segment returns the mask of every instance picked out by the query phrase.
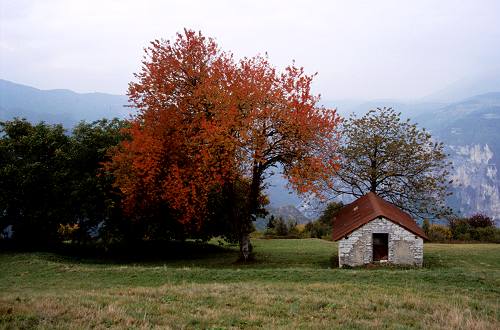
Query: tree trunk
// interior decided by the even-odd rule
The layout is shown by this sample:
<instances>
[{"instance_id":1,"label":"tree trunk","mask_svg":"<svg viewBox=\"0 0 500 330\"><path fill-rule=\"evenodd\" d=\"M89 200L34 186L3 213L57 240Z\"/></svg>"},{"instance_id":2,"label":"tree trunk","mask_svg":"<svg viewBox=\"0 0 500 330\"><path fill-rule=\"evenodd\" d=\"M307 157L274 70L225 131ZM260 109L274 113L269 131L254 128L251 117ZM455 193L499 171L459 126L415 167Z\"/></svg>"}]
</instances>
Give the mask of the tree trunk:
<instances>
[{"instance_id":1,"label":"tree trunk","mask_svg":"<svg viewBox=\"0 0 500 330\"><path fill-rule=\"evenodd\" d=\"M245 261L246 263L249 259L252 251L252 246L250 242L250 236L248 232L243 232L240 236L240 250L241 260Z\"/></svg>"},{"instance_id":2,"label":"tree trunk","mask_svg":"<svg viewBox=\"0 0 500 330\"><path fill-rule=\"evenodd\" d=\"M255 163L253 167L252 174L252 178L249 195L248 206L248 211L249 213L242 222L240 226L240 259L244 261L248 261L251 255L252 251L252 246L250 240L250 234L252 226L252 222L256 219L259 208L259 198L261 186L262 168L262 163Z\"/></svg>"},{"instance_id":3,"label":"tree trunk","mask_svg":"<svg viewBox=\"0 0 500 330\"><path fill-rule=\"evenodd\" d=\"M239 238L240 256L240 260L246 262L250 259L252 251L252 245L250 239L250 235L252 227L252 223L255 217L253 213L247 214L241 219L239 231Z\"/></svg>"},{"instance_id":4,"label":"tree trunk","mask_svg":"<svg viewBox=\"0 0 500 330\"><path fill-rule=\"evenodd\" d=\"M378 152L378 148L379 147L375 146L373 156L373 158L371 158L371 162L370 166L371 170L370 177L370 191L376 193L377 193L377 188L378 184L377 180L378 170L378 164L377 160Z\"/></svg>"}]
</instances>

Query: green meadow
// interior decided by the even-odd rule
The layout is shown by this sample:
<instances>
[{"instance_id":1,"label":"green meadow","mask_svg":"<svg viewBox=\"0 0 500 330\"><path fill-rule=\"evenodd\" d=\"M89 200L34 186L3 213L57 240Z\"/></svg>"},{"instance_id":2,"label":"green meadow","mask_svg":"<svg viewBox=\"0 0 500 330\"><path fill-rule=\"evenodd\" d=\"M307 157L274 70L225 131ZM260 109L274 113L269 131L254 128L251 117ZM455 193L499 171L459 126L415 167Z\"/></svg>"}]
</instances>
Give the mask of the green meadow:
<instances>
[{"instance_id":1,"label":"green meadow","mask_svg":"<svg viewBox=\"0 0 500 330\"><path fill-rule=\"evenodd\" d=\"M76 257L70 254L31 252L0 252L0 328L11 329L151 328L194 329L212 329L267 328L280 329L383 328L500 329L500 244L424 244L424 268L372 267L349 269L337 269L336 264L337 243L317 239L277 240L253 239L256 260L248 264L237 263L238 250L236 246L219 246L216 242L184 257L174 251L169 256L144 259Z\"/></svg>"}]
</instances>

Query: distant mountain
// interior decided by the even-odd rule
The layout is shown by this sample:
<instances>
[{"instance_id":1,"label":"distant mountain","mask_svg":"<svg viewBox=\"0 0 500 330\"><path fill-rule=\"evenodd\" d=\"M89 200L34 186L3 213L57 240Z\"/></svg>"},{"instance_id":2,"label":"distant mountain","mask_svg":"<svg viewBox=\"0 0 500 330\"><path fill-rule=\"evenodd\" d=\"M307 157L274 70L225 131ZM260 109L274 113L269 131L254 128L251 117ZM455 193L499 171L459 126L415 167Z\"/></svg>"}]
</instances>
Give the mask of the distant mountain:
<instances>
[{"instance_id":1,"label":"distant mountain","mask_svg":"<svg viewBox=\"0 0 500 330\"><path fill-rule=\"evenodd\" d=\"M269 178L265 180L266 189L265 190L267 194L273 197L270 202L270 207L278 207L286 205L300 205L302 202L301 198L294 192L287 187L287 182L280 173L282 168L277 168L275 172L271 174Z\"/></svg>"},{"instance_id":2,"label":"distant mountain","mask_svg":"<svg viewBox=\"0 0 500 330\"><path fill-rule=\"evenodd\" d=\"M432 114L424 114L417 118L423 127L429 129L435 139L444 142L450 155L454 167L452 175L453 183L453 195L450 199L450 204L466 216L479 211L494 217L500 226L500 176L497 171L500 166L500 92L493 92L475 96L433 111Z\"/></svg>"},{"instance_id":3,"label":"distant mountain","mask_svg":"<svg viewBox=\"0 0 500 330\"><path fill-rule=\"evenodd\" d=\"M356 100L344 101L342 100L338 102L334 101L329 101L323 102L324 106L337 109L339 115L343 117L349 117L351 114L362 115L373 109L385 107L389 107L401 112L404 117L409 118L414 118L420 115L431 112L434 110L448 105L450 103L438 102L428 102L424 101L420 102L405 102L397 100L385 99L378 100L362 100L354 101Z\"/></svg>"},{"instance_id":4,"label":"distant mountain","mask_svg":"<svg viewBox=\"0 0 500 330\"><path fill-rule=\"evenodd\" d=\"M78 93L68 90L61 89L51 90L42 90L0 79L0 120L9 120L15 117L23 117L33 122L44 121L50 123L62 123L66 128L70 128L79 121L84 120L90 121L105 117L110 118L114 117L125 118L130 111L129 108L124 107L127 103L127 97L123 95L115 95L100 93Z\"/></svg>"},{"instance_id":5,"label":"distant mountain","mask_svg":"<svg viewBox=\"0 0 500 330\"><path fill-rule=\"evenodd\" d=\"M498 138L498 125L500 101L500 92L492 92L467 98L461 101L450 104L416 116L415 119L422 126L432 131L434 131L442 138L453 141L453 143L466 143L472 140L487 142L495 142Z\"/></svg>"},{"instance_id":6,"label":"distant mountain","mask_svg":"<svg viewBox=\"0 0 500 330\"><path fill-rule=\"evenodd\" d=\"M273 207L267 207L268 212L276 217L282 217L284 220L296 222L299 224L303 224L307 223L311 221L311 219L307 218L302 212L298 210L295 206L291 205L283 205L285 206Z\"/></svg>"},{"instance_id":7,"label":"distant mountain","mask_svg":"<svg viewBox=\"0 0 500 330\"><path fill-rule=\"evenodd\" d=\"M464 78L453 83L443 89L424 97L421 101L424 102L444 102L449 103L454 102L458 102L468 96L486 94L484 93L496 92L500 91L500 70L496 70Z\"/></svg>"},{"instance_id":8,"label":"distant mountain","mask_svg":"<svg viewBox=\"0 0 500 330\"><path fill-rule=\"evenodd\" d=\"M277 207L269 206L265 208L269 213L267 217L258 219L255 223L256 229L261 231L265 229L268 223L268 219L272 216L276 218L283 218L287 222L295 222L298 224L306 224L312 221L307 217L293 205L285 205Z\"/></svg>"}]
</instances>

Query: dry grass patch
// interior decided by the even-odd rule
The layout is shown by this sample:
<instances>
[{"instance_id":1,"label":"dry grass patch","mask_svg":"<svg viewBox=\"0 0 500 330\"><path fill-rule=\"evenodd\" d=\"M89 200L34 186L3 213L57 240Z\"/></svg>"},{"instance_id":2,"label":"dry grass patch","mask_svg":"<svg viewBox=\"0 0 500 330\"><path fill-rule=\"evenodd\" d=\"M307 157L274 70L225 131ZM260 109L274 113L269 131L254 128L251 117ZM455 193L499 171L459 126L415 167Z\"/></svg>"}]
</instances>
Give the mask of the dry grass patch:
<instances>
[{"instance_id":1,"label":"dry grass patch","mask_svg":"<svg viewBox=\"0 0 500 330\"><path fill-rule=\"evenodd\" d=\"M498 329L500 324L494 316L472 311L467 307L469 300L466 296L455 297L451 305L447 297L434 297L408 289L353 284L349 285L316 283L304 285L281 284L243 283L224 284L220 283L204 284L186 283L165 285L155 288L142 287L123 289L110 289L99 291L76 291L62 295L35 295L29 298L17 298L13 296L5 296L0 299L0 311L4 312L10 307L9 317L12 325L34 327L43 329L56 328L182 328L302 328L321 329L351 327L387 327L391 328L410 327L441 328Z\"/></svg>"}]
</instances>

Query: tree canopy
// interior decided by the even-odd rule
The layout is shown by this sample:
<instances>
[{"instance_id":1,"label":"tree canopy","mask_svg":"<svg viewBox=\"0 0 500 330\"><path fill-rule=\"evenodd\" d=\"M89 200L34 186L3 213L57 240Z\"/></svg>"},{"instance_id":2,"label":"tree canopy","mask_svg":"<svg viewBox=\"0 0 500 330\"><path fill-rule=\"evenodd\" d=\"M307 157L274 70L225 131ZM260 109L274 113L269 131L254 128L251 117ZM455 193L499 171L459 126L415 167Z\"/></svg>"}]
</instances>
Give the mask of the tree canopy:
<instances>
[{"instance_id":1,"label":"tree canopy","mask_svg":"<svg viewBox=\"0 0 500 330\"><path fill-rule=\"evenodd\" d=\"M448 189L450 182L448 177L451 164L447 159L443 144L433 140L430 133L407 120L401 120L401 114L396 112L391 108L377 108L360 117L353 115L344 121L341 126L341 141L338 150L338 154L341 165L333 179L329 183L334 196L349 196L359 197L371 191L398 206L416 217L440 217L449 213L445 200L449 194Z\"/></svg>"},{"instance_id":2,"label":"tree canopy","mask_svg":"<svg viewBox=\"0 0 500 330\"><path fill-rule=\"evenodd\" d=\"M15 119L14 121L0 122L0 231L9 228L14 238L27 244L46 244L56 240L58 219L67 219L71 216L69 204L64 196L70 195L70 188L65 184L70 177L65 165L67 163L69 146L67 137L61 125L47 125L43 123L32 125L28 121Z\"/></svg>"},{"instance_id":3,"label":"tree canopy","mask_svg":"<svg viewBox=\"0 0 500 330\"><path fill-rule=\"evenodd\" d=\"M141 71L135 75L137 81L130 83L128 94L133 105L138 111L128 131L132 140L123 142L116 150L108 167L116 176L116 184L122 192L126 211L144 220L146 214L168 221L175 221L196 229L207 219L209 198L214 191L226 191L230 198L236 188L235 182L249 182L245 213L231 219L237 224L243 254L246 258L249 252L248 236L252 229L251 223L262 210L263 199L262 190L266 171L280 163L291 185L300 192L318 191L320 181L331 175L337 166L332 156L337 136L338 117L335 111L316 107L319 97L312 94L310 89L313 76L306 75L303 69L292 65L279 73L266 58L261 56L234 61L232 54L220 50L214 40L186 29L175 41L155 41L147 48Z\"/></svg>"},{"instance_id":4,"label":"tree canopy","mask_svg":"<svg viewBox=\"0 0 500 330\"><path fill-rule=\"evenodd\" d=\"M112 191L112 178L100 172L101 162L105 161L108 148L118 144L124 137L120 132L126 123L117 119L111 120L102 120L91 123L82 122L75 127L71 135L66 134L65 129L60 125L50 125L42 122L34 125L23 119L16 119L0 123L0 196L0 235L6 228L14 240L26 245L51 245L60 241L59 228L67 225L73 229L75 240L84 241L89 239L92 231L105 221L108 226L113 213L120 207L115 204L118 198Z\"/></svg>"}]
</instances>

